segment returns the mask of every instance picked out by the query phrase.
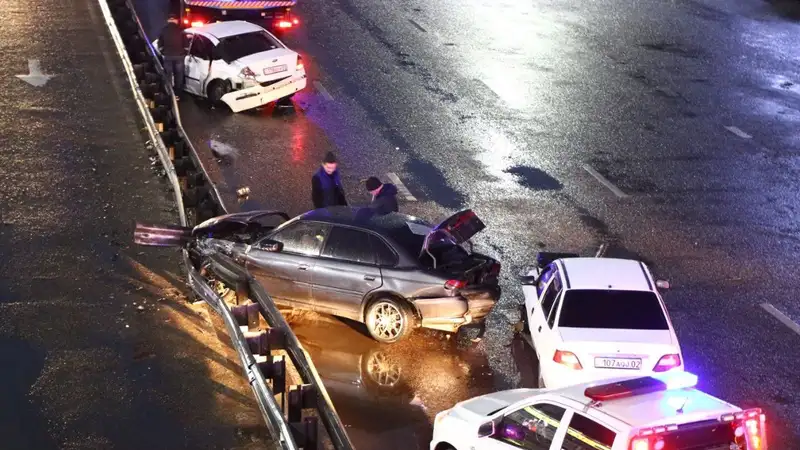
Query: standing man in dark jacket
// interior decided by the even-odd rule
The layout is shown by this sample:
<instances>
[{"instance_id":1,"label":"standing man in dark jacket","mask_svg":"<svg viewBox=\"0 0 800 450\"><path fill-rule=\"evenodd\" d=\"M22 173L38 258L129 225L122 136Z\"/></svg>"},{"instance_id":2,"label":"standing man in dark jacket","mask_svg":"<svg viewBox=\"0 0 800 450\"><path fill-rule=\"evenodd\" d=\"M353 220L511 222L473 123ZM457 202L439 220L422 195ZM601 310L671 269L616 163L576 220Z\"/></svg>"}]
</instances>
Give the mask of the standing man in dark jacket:
<instances>
[{"instance_id":1,"label":"standing man in dark jacket","mask_svg":"<svg viewBox=\"0 0 800 450\"><path fill-rule=\"evenodd\" d=\"M174 14L169 16L168 23L163 29L158 40L161 51L165 71L168 78L172 77L173 81L174 91L176 97L180 95L184 87L185 61L186 52L184 47L183 38L183 33L178 23L178 17Z\"/></svg>"},{"instance_id":2,"label":"standing man in dark jacket","mask_svg":"<svg viewBox=\"0 0 800 450\"><path fill-rule=\"evenodd\" d=\"M371 177L366 180L366 188L372 196L372 201L369 207L374 210L376 214L383 215L399 211L397 196L398 191L395 185L390 183L383 183L376 177Z\"/></svg>"},{"instance_id":3,"label":"standing man in dark jacket","mask_svg":"<svg viewBox=\"0 0 800 450\"><path fill-rule=\"evenodd\" d=\"M336 158L332 152L328 152L322 162L321 166L314 174L312 178L312 202L315 209L333 206L347 206L347 203L337 167L338 166Z\"/></svg>"}]
</instances>

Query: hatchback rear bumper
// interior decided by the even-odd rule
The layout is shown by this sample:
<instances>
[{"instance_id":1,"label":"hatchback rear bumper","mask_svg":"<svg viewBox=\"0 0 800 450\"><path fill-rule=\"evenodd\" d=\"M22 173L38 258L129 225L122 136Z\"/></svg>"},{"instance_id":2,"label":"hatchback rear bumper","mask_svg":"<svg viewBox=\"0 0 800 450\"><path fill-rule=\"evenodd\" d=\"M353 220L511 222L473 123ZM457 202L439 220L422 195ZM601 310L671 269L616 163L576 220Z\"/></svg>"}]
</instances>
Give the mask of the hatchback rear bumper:
<instances>
[{"instance_id":1,"label":"hatchback rear bumper","mask_svg":"<svg viewBox=\"0 0 800 450\"><path fill-rule=\"evenodd\" d=\"M259 107L295 93L305 88L307 84L307 79L305 71L279 82L266 86L261 86L260 84L231 92L222 96L221 100L229 106L234 113L235 113Z\"/></svg>"},{"instance_id":2,"label":"hatchback rear bumper","mask_svg":"<svg viewBox=\"0 0 800 450\"><path fill-rule=\"evenodd\" d=\"M457 296L433 298L421 298L412 301L419 312L422 319L420 325L425 328L436 329L450 332L454 332L464 325L479 323L489 314L499 299L501 292L498 286L465 290Z\"/></svg>"}]
</instances>

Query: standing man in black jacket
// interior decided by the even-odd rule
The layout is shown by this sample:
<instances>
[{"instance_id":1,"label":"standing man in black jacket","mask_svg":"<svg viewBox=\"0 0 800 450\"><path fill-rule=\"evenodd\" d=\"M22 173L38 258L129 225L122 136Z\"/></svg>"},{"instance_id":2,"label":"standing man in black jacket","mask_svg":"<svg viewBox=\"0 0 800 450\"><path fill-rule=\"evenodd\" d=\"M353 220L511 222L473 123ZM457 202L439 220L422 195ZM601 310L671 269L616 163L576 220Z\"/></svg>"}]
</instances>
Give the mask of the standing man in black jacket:
<instances>
[{"instance_id":1,"label":"standing man in black jacket","mask_svg":"<svg viewBox=\"0 0 800 450\"><path fill-rule=\"evenodd\" d=\"M178 23L178 17L172 13L169 17L167 25L163 29L158 40L163 58L163 62L167 77L173 79L174 92L177 98L181 93L184 86L185 64L185 59L186 53L183 41L183 33Z\"/></svg>"},{"instance_id":2,"label":"standing man in black jacket","mask_svg":"<svg viewBox=\"0 0 800 450\"><path fill-rule=\"evenodd\" d=\"M321 166L314 174L312 178L312 202L315 209L333 206L347 206L343 186L340 179L336 157L332 152L328 152L322 162Z\"/></svg>"},{"instance_id":3,"label":"standing man in black jacket","mask_svg":"<svg viewBox=\"0 0 800 450\"><path fill-rule=\"evenodd\" d=\"M390 213L399 211L397 198L398 190L394 184L390 183L382 183L378 178L373 176L367 179L365 184L367 190L372 196L372 201L369 207L378 215L385 215Z\"/></svg>"}]
</instances>

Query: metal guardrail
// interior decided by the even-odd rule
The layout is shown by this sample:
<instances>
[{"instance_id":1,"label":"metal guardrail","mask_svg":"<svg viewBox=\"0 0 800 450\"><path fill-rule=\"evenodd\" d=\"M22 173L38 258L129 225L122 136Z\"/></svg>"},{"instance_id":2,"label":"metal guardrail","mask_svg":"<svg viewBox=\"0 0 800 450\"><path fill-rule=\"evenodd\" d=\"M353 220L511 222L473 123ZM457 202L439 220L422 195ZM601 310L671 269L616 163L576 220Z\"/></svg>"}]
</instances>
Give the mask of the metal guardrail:
<instances>
[{"instance_id":1,"label":"metal guardrail","mask_svg":"<svg viewBox=\"0 0 800 450\"><path fill-rule=\"evenodd\" d=\"M222 317L231 340L237 352L269 431L284 450L315 450L320 447L317 419L321 419L327 435L336 450L350 450L354 448L309 357L266 291L240 267L223 255L214 255L205 267L195 267L186 249L182 251L190 285L195 293ZM129 0L97 0L130 83L131 89L154 148L173 190L182 226L191 226L205 220L228 212L216 186L211 181L196 151L181 125L179 111L170 82ZM209 285L212 280L205 276L210 271L216 280L235 290L236 305L230 305ZM273 350L285 351L304 384L287 386L286 360L280 356L273 356ZM261 316L270 327L266 330L258 330ZM303 409L314 409L317 413L303 417ZM275 394L281 394L281 406L277 402ZM248 326L248 336L239 327ZM288 406L285 400L288 392Z\"/></svg>"}]
</instances>

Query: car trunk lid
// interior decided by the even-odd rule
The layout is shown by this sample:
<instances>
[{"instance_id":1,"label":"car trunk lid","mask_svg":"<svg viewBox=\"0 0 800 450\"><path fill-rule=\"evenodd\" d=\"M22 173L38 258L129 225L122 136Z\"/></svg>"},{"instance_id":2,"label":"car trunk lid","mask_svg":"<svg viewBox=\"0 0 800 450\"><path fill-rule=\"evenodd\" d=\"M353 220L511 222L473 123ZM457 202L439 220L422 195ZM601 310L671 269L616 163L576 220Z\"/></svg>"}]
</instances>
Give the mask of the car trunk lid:
<instances>
[{"instance_id":1,"label":"car trunk lid","mask_svg":"<svg viewBox=\"0 0 800 450\"><path fill-rule=\"evenodd\" d=\"M563 344L559 349L572 352L579 360L584 370L592 372L602 377L611 377L624 375L628 373L651 372L662 357L667 355L680 353L670 330L595 329L559 327L558 332L561 337Z\"/></svg>"}]
</instances>

